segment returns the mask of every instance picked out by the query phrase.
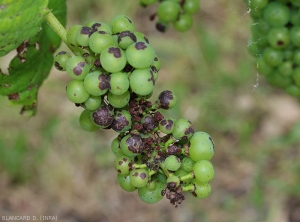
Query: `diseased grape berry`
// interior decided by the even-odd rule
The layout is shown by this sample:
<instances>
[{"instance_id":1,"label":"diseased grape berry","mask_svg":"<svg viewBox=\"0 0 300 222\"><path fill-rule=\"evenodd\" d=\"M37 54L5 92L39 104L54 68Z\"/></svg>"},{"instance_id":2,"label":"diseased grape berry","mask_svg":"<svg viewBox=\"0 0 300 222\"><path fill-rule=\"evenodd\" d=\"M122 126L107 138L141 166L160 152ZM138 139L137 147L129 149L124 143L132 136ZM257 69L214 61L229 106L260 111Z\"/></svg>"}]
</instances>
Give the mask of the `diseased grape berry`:
<instances>
[{"instance_id":1,"label":"diseased grape berry","mask_svg":"<svg viewBox=\"0 0 300 222\"><path fill-rule=\"evenodd\" d=\"M170 91L168 90L166 90L164 91L159 94L158 103L160 107L160 108L168 110L169 109L173 108L175 105L177 101L177 99L175 95Z\"/></svg>"},{"instance_id":2,"label":"diseased grape berry","mask_svg":"<svg viewBox=\"0 0 300 222\"><path fill-rule=\"evenodd\" d=\"M67 52L63 51L62 51L58 53L57 53L54 59L54 65L57 70L62 71L66 71L66 67L67 61L71 58L71 54Z\"/></svg>"},{"instance_id":3,"label":"diseased grape berry","mask_svg":"<svg viewBox=\"0 0 300 222\"><path fill-rule=\"evenodd\" d=\"M92 112L91 113L91 117L94 123L101 128L105 128L109 127L112 123L114 119L114 113L113 109L105 104L103 104L96 110Z\"/></svg>"},{"instance_id":4,"label":"diseased grape berry","mask_svg":"<svg viewBox=\"0 0 300 222\"><path fill-rule=\"evenodd\" d=\"M91 132L101 129L110 129L120 134L111 141L111 151L117 157L114 166L117 172L117 180L121 188L129 193L138 190L138 194L141 200L147 203L155 203L161 200L164 196L176 207L185 199L183 192L190 192L198 198L204 198L210 194L211 188L208 182L214 178L214 171L210 161L214 153L213 143L209 135L203 132L194 133L194 127L189 120L182 118L176 120L171 117L165 117L159 109L169 110L174 107L177 99L173 92L166 90L159 94L158 99L155 103L148 100L153 94L155 83L159 76L158 73L161 68L161 61L150 44L148 38L142 33L134 30L134 25L131 19L124 15L119 15L112 19L109 26L103 22L87 22L84 26L78 25L71 27L67 34L68 43L79 49L81 56L77 51L73 57L69 53L60 52L55 59L55 66L61 71L65 70L72 79L67 86L66 93L70 101L83 109L79 118L79 125L85 130ZM294 52L293 46L279 48L287 51L281 53L282 58L280 62L272 53L267 51L261 60L262 68L268 78L271 73L277 75L275 84L288 84L287 80L280 79L288 76L299 84L299 88L287 88L288 93L300 95L300 76L294 66L300 63L300 52ZM189 17L196 12L197 3L192 1L166 0L159 3L180 6L174 21L168 22L162 22L167 26L171 23L178 23L178 30L184 31L188 25L181 21L183 17ZM142 0L145 5L156 2L152 0ZM276 38L285 41L279 33ZM189 12L183 12L183 5ZM264 46L269 43L265 41Z\"/></svg>"}]
</instances>

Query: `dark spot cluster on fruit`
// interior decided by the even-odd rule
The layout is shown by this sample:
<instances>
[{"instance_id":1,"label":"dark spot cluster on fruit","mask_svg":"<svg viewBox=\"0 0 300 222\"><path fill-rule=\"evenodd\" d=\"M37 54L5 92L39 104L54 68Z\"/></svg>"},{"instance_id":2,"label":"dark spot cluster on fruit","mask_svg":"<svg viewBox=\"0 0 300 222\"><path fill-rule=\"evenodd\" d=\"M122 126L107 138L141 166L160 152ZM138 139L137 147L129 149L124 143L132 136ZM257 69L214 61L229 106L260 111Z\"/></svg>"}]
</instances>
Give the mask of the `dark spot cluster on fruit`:
<instances>
[{"instance_id":1,"label":"dark spot cluster on fruit","mask_svg":"<svg viewBox=\"0 0 300 222\"><path fill-rule=\"evenodd\" d=\"M111 127L112 129L118 132L119 131L123 130L124 128L125 127L129 125L129 121L127 120L125 116L124 116L120 113L118 113L115 117L114 121L112 122Z\"/></svg>"},{"instance_id":2,"label":"dark spot cluster on fruit","mask_svg":"<svg viewBox=\"0 0 300 222\"><path fill-rule=\"evenodd\" d=\"M143 125L146 131L150 131L150 132L154 130L154 129L157 125L157 121L156 123L154 119L151 115L148 115L144 117L143 120Z\"/></svg>"},{"instance_id":3,"label":"dark spot cluster on fruit","mask_svg":"<svg viewBox=\"0 0 300 222\"><path fill-rule=\"evenodd\" d=\"M138 50L143 50L147 48L146 44L143 42L139 42L135 43L135 48Z\"/></svg>"},{"instance_id":4,"label":"dark spot cluster on fruit","mask_svg":"<svg viewBox=\"0 0 300 222\"><path fill-rule=\"evenodd\" d=\"M92 28L84 26L83 26L80 31L80 34L86 35L90 36L92 33Z\"/></svg>"},{"instance_id":5,"label":"dark spot cluster on fruit","mask_svg":"<svg viewBox=\"0 0 300 222\"><path fill-rule=\"evenodd\" d=\"M185 135L193 134L194 132L194 128L192 124L188 127L190 128L187 128L184 132Z\"/></svg>"},{"instance_id":6,"label":"dark spot cluster on fruit","mask_svg":"<svg viewBox=\"0 0 300 222\"><path fill-rule=\"evenodd\" d=\"M163 91L159 96L159 99L160 107L164 109L169 109L169 105L171 100L173 100L174 97L173 96L172 92L168 90Z\"/></svg>"},{"instance_id":7,"label":"dark spot cluster on fruit","mask_svg":"<svg viewBox=\"0 0 300 222\"><path fill-rule=\"evenodd\" d=\"M100 60L100 58L97 58L94 62L95 67L100 68L102 67Z\"/></svg>"},{"instance_id":8,"label":"dark spot cluster on fruit","mask_svg":"<svg viewBox=\"0 0 300 222\"><path fill-rule=\"evenodd\" d=\"M119 58L123 55L121 55L121 51L120 48L114 47L110 47L108 50L108 52L113 54L115 58Z\"/></svg>"},{"instance_id":9,"label":"dark spot cluster on fruit","mask_svg":"<svg viewBox=\"0 0 300 222\"><path fill-rule=\"evenodd\" d=\"M162 193L163 197L165 195L166 198L170 200L170 203L176 207L178 207L178 205L182 203L183 200L185 200L185 198L183 194L182 189L179 185L176 189L171 189L173 190L168 189L168 187L163 190Z\"/></svg>"},{"instance_id":10,"label":"dark spot cluster on fruit","mask_svg":"<svg viewBox=\"0 0 300 222\"><path fill-rule=\"evenodd\" d=\"M173 144L173 145L168 146L166 150L166 154L167 153L170 155L175 155L181 153L181 149L177 147L177 146ZM180 162L180 161L181 160L177 161Z\"/></svg>"},{"instance_id":11,"label":"dark spot cluster on fruit","mask_svg":"<svg viewBox=\"0 0 300 222\"><path fill-rule=\"evenodd\" d=\"M147 177L146 173L142 172L143 173L140 173L139 177L143 180L145 180Z\"/></svg>"},{"instance_id":12,"label":"dark spot cluster on fruit","mask_svg":"<svg viewBox=\"0 0 300 222\"><path fill-rule=\"evenodd\" d=\"M133 135L135 134L131 135L126 141L126 144L128 148L128 150L129 150L133 153L141 153L143 150L144 144L142 138L138 135Z\"/></svg>"},{"instance_id":13,"label":"dark spot cluster on fruit","mask_svg":"<svg viewBox=\"0 0 300 222\"><path fill-rule=\"evenodd\" d=\"M122 39L122 38L127 37L128 37L134 42L138 41L137 40L136 36L131 32L129 31L124 31L120 33L118 37L118 43L120 43Z\"/></svg>"},{"instance_id":14,"label":"dark spot cluster on fruit","mask_svg":"<svg viewBox=\"0 0 300 222\"><path fill-rule=\"evenodd\" d=\"M8 97L9 100L14 100L15 101L20 99L19 93L11 93L13 94L9 94Z\"/></svg>"},{"instance_id":15,"label":"dark spot cluster on fruit","mask_svg":"<svg viewBox=\"0 0 300 222\"><path fill-rule=\"evenodd\" d=\"M79 62L73 69L73 73L77 76L79 76L82 72L83 67L84 69L85 63L83 62Z\"/></svg>"},{"instance_id":16,"label":"dark spot cluster on fruit","mask_svg":"<svg viewBox=\"0 0 300 222\"><path fill-rule=\"evenodd\" d=\"M98 88L102 90L109 89L111 88L110 83L110 76L105 74L102 74L98 76L99 83Z\"/></svg>"},{"instance_id":17,"label":"dark spot cluster on fruit","mask_svg":"<svg viewBox=\"0 0 300 222\"><path fill-rule=\"evenodd\" d=\"M149 83L151 81L154 86L155 84L155 80L154 75L152 70L150 70L151 78L148 79Z\"/></svg>"},{"instance_id":18,"label":"dark spot cluster on fruit","mask_svg":"<svg viewBox=\"0 0 300 222\"><path fill-rule=\"evenodd\" d=\"M161 32L166 32L167 28L165 25L159 22L157 23L156 24L156 29Z\"/></svg>"},{"instance_id":19,"label":"dark spot cluster on fruit","mask_svg":"<svg viewBox=\"0 0 300 222\"><path fill-rule=\"evenodd\" d=\"M132 72L134 68L128 63L127 63L123 69L122 71L125 72L129 73L127 72Z\"/></svg>"},{"instance_id":20,"label":"dark spot cluster on fruit","mask_svg":"<svg viewBox=\"0 0 300 222\"><path fill-rule=\"evenodd\" d=\"M102 106L92 113L93 121L98 125L105 127L107 127L111 125L114 119L111 108L109 106L103 105L105 106Z\"/></svg>"},{"instance_id":21,"label":"dark spot cluster on fruit","mask_svg":"<svg viewBox=\"0 0 300 222\"><path fill-rule=\"evenodd\" d=\"M97 32L100 34L108 34L104 31L102 30Z\"/></svg>"},{"instance_id":22,"label":"dark spot cluster on fruit","mask_svg":"<svg viewBox=\"0 0 300 222\"><path fill-rule=\"evenodd\" d=\"M101 24L99 23L94 23L91 27L93 32L96 32L97 31L100 26L101 28Z\"/></svg>"},{"instance_id":23,"label":"dark spot cluster on fruit","mask_svg":"<svg viewBox=\"0 0 300 222\"><path fill-rule=\"evenodd\" d=\"M61 71L63 70L63 66L62 68L59 63L56 61L55 61L54 65L56 68L57 69Z\"/></svg>"}]
</instances>

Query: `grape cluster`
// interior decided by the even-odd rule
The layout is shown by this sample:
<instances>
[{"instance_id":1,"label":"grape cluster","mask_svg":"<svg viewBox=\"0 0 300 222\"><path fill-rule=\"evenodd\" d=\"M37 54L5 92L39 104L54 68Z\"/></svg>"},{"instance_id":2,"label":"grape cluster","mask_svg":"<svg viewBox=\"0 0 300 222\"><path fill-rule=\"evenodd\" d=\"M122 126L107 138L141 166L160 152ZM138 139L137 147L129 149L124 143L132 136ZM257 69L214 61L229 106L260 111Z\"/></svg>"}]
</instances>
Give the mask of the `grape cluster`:
<instances>
[{"instance_id":1,"label":"grape cluster","mask_svg":"<svg viewBox=\"0 0 300 222\"><path fill-rule=\"evenodd\" d=\"M160 2L154 15L150 16L150 20L154 20L156 16L157 18L156 25L156 29L161 32L165 32L169 27L171 23L177 31L184 32L190 29L193 24L193 20L192 16L197 13L200 7L200 0L139 0L140 6L146 7L155 3Z\"/></svg>"},{"instance_id":2,"label":"grape cluster","mask_svg":"<svg viewBox=\"0 0 300 222\"><path fill-rule=\"evenodd\" d=\"M85 26L75 25L68 30L67 37L69 43L83 50L82 54L73 56L69 53L64 51L58 53L55 57L55 66L58 70L66 71L72 79L67 85L66 92L68 99L83 110L79 118L80 125L84 130L92 132L101 129L111 129L117 132L118 136L111 142L111 149L116 157L115 164L118 182L123 190L130 192L137 190L141 200L147 203L156 203L165 196L175 207L185 199L183 192L191 192L196 198L205 198L211 193L210 181L214 178L214 170L210 160L214 154L214 145L210 136L204 132L194 132L194 127L188 119L180 118L176 120L171 117L165 117L159 109L168 110L174 107L177 99L173 92L166 90L160 93L157 100L153 103L147 99L151 97L161 64L159 59L155 53L148 40L142 33L134 31L134 24L131 19L124 15L120 15L113 18L109 25L102 22L89 22Z\"/></svg>"},{"instance_id":3,"label":"grape cluster","mask_svg":"<svg viewBox=\"0 0 300 222\"><path fill-rule=\"evenodd\" d=\"M250 14L254 21L251 27L252 35L248 45L249 52L256 58L257 69L260 74L264 75L269 83L277 87L284 89L287 93L300 99L300 0L249 0L248 3Z\"/></svg>"}]
</instances>

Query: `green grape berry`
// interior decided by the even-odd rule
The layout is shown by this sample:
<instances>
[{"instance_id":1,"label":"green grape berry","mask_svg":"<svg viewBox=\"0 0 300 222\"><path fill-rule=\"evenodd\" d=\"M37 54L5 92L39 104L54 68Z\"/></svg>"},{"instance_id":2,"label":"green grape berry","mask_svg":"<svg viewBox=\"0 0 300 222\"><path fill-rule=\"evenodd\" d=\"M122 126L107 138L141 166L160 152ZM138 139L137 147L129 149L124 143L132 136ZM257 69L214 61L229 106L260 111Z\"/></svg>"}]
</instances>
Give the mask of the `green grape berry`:
<instances>
[{"instance_id":1,"label":"green grape berry","mask_svg":"<svg viewBox=\"0 0 300 222\"><path fill-rule=\"evenodd\" d=\"M54 59L54 65L57 70L62 71L66 71L66 65L68 60L72 57L70 53L64 51L60 51L62 52L57 53Z\"/></svg>"},{"instance_id":2,"label":"green grape berry","mask_svg":"<svg viewBox=\"0 0 300 222\"><path fill-rule=\"evenodd\" d=\"M124 50L125 50L132 44L137 41L137 39L134 33L129 31L125 31L121 32L118 36L118 43L119 47L123 49Z\"/></svg>"},{"instance_id":3,"label":"green grape berry","mask_svg":"<svg viewBox=\"0 0 300 222\"><path fill-rule=\"evenodd\" d=\"M107 97L108 101L110 104L112 106L116 108L122 108L126 106L129 102L130 98L130 93L131 92L127 91L126 92L120 95L116 95L111 93L112 92L108 92Z\"/></svg>"},{"instance_id":4,"label":"green grape berry","mask_svg":"<svg viewBox=\"0 0 300 222\"><path fill-rule=\"evenodd\" d=\"M113 139L111 143L111 149L113 153L116 157L123 156L124 156L124 154L121 149L120 145L120 141L118 137L117 137Z\"/></svg>"},{"instance_id":5,"label":"green grape berry","mask_svg":"<svg viewBox=\"0 0 300 222\"><path fill-rule=\"evenodd\" d=\"M162 192L165 188L165 186L164 184L160 182L156 182L156 184L155 189L150 189L152 190L147 189L147 186L142 187L138 189L138 194L141 200L146 203L151 204L159 202L163 197Z\"/></svg>"},{"instance_id":6,"label":"green grape berry","mask_svg":"<svg viewBox=\"0 0 300 222\"><path fill-rule=\"evenodd\" d=\"M125 15L117 15L111 20L110 25L113 34L118 34L124 31L129 31L133 32L134 30L134 24L132 20L128 17Z\"/></svg>"},{"instance_id":7,"label":"green grape berry","mask_svg":"<svg viewBox=\"0 0 300 222\"><path fill-rule=\"evenodd\" d=\"M131 167L132 161L129 157L125 156L118 156L115 161L115 168L119 175L125 176L129 175L130 171L131 171Z\"/></svg>"},{"instance_id":8,"label":"green grape berry","mask_svg":"<svg viewBox=\"0 0 300 222\"><path fill-rule=\"evenodd\" d=\"M160 131L163 133L167 134L171 134L174 130L174 124L175 120L172 118L165 118L167 119L163 119L160 121L158 126Z\"/></svg>"},{"instance_id":9,"label":"green grape berry","mask_svg":"<svg viewBox=\"0 0 300 222\"><path fill-rule=\"evenodd\" d=\"M167 179L167 187L172 190L173 189L175 189L180 185L180 181L179 177L173 174L171 174Z\"/></svg>"},{"instance_id":10,"label":"green grape berry","mask_svg":"<svg viewBox=\"0 0 300 222\"><path fill-rule=\"evenodd\" d=\"M110 33L106 33L105 31L97 31L92 34L89 39L89 46L92 51L97 54L103 53L101 52L108 47L112 46L114 42L113 38Z\"/></svg>"},{"instance_id":11,"label":"green grape berry","mask_svg":"<svg viewBox=\"0 0 300 222\"><path fill-rule=\"evenodd\" d=\"M100 106L102 103L102 98L100 96L96 96L90 95L90 96L85 102L80 104L82 107L88 110L93 111L100 107Z\"/></svg>"},{"instance_id":12,"label":"green grape berry","mask_svg":"<svg viewBox=\"0 0 300 222\"><path fill-rule=\"evenodd\" d=\"M129 175L125 176L118 174L117 175L117 179L118 183L122 189L128 192L132 192L138 189L136 188L138 187L133 186L130 180L130 176Z\"/></svg>"},{"instance_id":13,"label":"green grape berry","mask_svg":"<svg viewBox=\"0 0 300 222\"><path fill-rule=\"evenodd\" d=\"M183 9L185 13L192 15L196 13L197 13L198 9L199 11L200 5L200 1L198 0L185 0L183 5Z\"/></svg>"},{"instance_id":14,"label":"green grape berry","mask_svg":"<svg viewBox=\"0 0 300 222\"><path fill-rule=\"evenodd\" d=\"M175 21L180 13L181 8L178 2L172 1L162 1L157 8L157 15L161 21L166 22L171 22Z\"/></svg>"},{"instance_id":15,"label":"green grape berry","mask_svg":"<svg viewBox=\"0 0 300 222\"><path fill-rule=\"evenodd\" d=\"M81 56L74 56L68 60L66 64L66 70L69 76L74 79L79 80L83 80L89 72L90 70L90 65L86 63L84 58Z\"/></svg>"},{"instance_id":16,"label":"green grape berry","mask_svg":"<svg viewBox=\"0 0 300 222\"><path fill-rule=\"evenodd\" d=\"M148 182L149 177L148 170L149 169L140 168L139 169L135 169L130 172L130 180L133 186L140 188L146 186Z\"/></svg>"},{"instance_id":17,"label":"green grape berry","mask_svg":"<svg viewBox=\"0 0 300 222\"><path fill-rule=\"evenodd\" d=\"M193 169L193 168L195 164L195 163L196 162L189 157L184 157L181 162L181 164L180 169L181 169L186 172L189 173L194 170Z\"/></svg>"},{"instance_id":18,"label":"green grape berry","mask_svg":"<svg viewBox=\"0 0 300 222\"><path fill-rule=\"evenodd\" d=\"M100 55L100 62L103 68L107 71L113 73L122 71L126 65L127 62L125 54L123 50L119 47L118 47L111 46L105 49L104 49Z\"/></svg>"},{"instance_id":19,"label":"green grape berry","mask_svg":"<svg viewBox=\"0 0 300 222\"><path fill-rule=\"evenodd\" d=\"M144 42L136 42L130 45L129 45L126 51L126 55L128 63L135 68L142 69L149 67L150 67L153 62L155 57L156 57L154 50L150 45Z\"/></svg>"},{"instance_id":20,"label":"green grape berry","mask_svg":"<svg viewBox=\"0 0 300 222\"><path fill-rule=\"evenodd\" d=\"M113 94L116 95L121 95L128 91L129 87L129 79L127 73L123 72L119 72L117 73L112 73L110 76L110 87L109 91Z\"/></svg>"},{"instance_id":21,"label":"green grape berry","mask_svg":"<svg viewBox=\"0 0 300 222\"><path fill-rule=\"evenodd\" d=\"M178 157L174 155L171 155L167 157L164 162L164 166L167 167L165 168L171 171L175 171L179 169L181 165L181 161L179 157L178 159Z\"/></svg>"},{"instance_id":22,"label":"green grape berry","mask_svg":"<svg viewBox=\"0 0 300 222\"><path fill-rule=\"evenodd\" d=\"M173 130L172 134L177 140L188 140L194 133L194 128L192 124L189 120L182 118L178 119L177 119L174 124L174 132Z\"/></svg>"},{"instance_id":23,"label":"green grape berry","mask_svg":"<svg viewBox=\"0 0 300 222\"><path fill-rule=\"evenodd\" d=\"M79 118L79 122L81 127L85 130L91 132L96 131L100 128L96 126L93 122L90 116L90 111L88 110L83 110Z\"/></svg>"},{"instance_id":24,"label":"green grape berry","mask_svg":"<svg viewBox=\"0 0 300 222\"><path fill-rule=\"evenodd\" d=\"M147 69L135 69L131 74L129 78L130 87L132 91L138 95L143 96L149 95L153 91L155 83L155 81L153 75L153 71L149 68L145 68Z\"/></svg>"},{"instance_id":25,"label":"green grape berry","mask_svg":"<svg viewBox=\"0 0 300 222\"><path fill-rule=\"evenodd\" d=\"M194 181L195 190L191 193L197 198L202 199L208 197L211 193L211 185L208 183L200 183L196 180L194 178L193 183Z\"/></svg>"},{"instance_id":26,"label":"green grape berry","mask_svg":"<svg viewBox=\"0 0 300 222\"><path fill-rule=\"evenodd\" d=\"M79 25L75 25L71 27L70 27L68 31L67 32L67 42L74 46L79 46L79 43L78 43L76 38L77 34L77 33L81 28L83 26Z\"/></svg>"},{"instance_id":27,"label":"green grape berry","mask_svg":"<svg viewBox=\"0 0 300 222\"><path fill-rule=\"evenodd\" d=\"M92 33L92 29L89 27L84 26L82 27L77 31L76 36L76 40L79 45L85 47L85 46L89 46L89 40L90 36Z\"/></svg>"},{"instance_id":28,"label":"green grape berry","mask_svg":"<svg viewBox=\"0 0 300 222\"><path fill-rule=\"evenodd\" d=\"M210 161L206 160L201 160L197 162L196 162L194 166L193 173L194 171L195 178L198 182L199 183L207 183L211 181L214 177L214 170L213 166Z\"/></svg>"},{"instance_id":29,"label":"green grape berry","mask_svg":"<svg viewBox=\"0 0 300 222\"><path fill-rule=\"evenodd\" d=\"M110 82L110 76L99 71L93 71L86 76L84 80L84 86L87 92L94 96L99 96L103 95L107 92L110 87L109 80Z\"/></svg>"},{"instance_id":30,"label":"green grape berry","mask_svg":"<svg viewBox=\"0 0 300 222\"><path fill-rule=\"evenodd\" d=\"M209 134L208 134L204 132L195 132L189 141L190 143L189 150L189 154L191 159L196 162L200 160L209 160L213 157L214 153L214 144L212 139Z\"/></svg>"},{"instance_id":31,"label":"green grape berry","mask_svg":"<svg viewBox=\"0 0 300 222\"><path fill-rule=\"evenodd\" d=\"M274 27L269 30L267 37L269 43L271 47L278 49L286 48L289 45L290 41L290 34L288 28L284 27Z\"/></svg>"},{"instance_id":32,"label":"green grape berry","mask_svg":"<svg viewBox=\"0 0 300 222\"><path fill-rule=\"evenodd\" d=\"M288 6L285 5L277 2L270 2L266 7L264 10L263 15L264 19L272 26L277 27L283 26L287 24L290 18L290 11L288 7Z\"/></svg>"},{"instance_id":33,"label":"green grape berry","mask_svg":"<svg viewBox=\"0 0 300 222\"><path fill-rule=\"evenodd\" d=\"M75 80L70 81L67 86L66 93L69 100L74 103L78 103L79 104L84 102L88 99L90 95L86 90L85 88L82 80L78 80L74 79Z\"/></svg>"},{"instance_id":34,"label":"green grape berry","mask_svg":"<svg viewBox=\"0 0 300 222\"><path fill-rule=\"evenodd\" d=\"M193 24L193 19L191 15L187 14L184 14L180 15L178 19L175 21L173 23L174 28L178 31L183 32L187 31L187 30L191 29L191 28Z\"/></svg>"}]
</instances>

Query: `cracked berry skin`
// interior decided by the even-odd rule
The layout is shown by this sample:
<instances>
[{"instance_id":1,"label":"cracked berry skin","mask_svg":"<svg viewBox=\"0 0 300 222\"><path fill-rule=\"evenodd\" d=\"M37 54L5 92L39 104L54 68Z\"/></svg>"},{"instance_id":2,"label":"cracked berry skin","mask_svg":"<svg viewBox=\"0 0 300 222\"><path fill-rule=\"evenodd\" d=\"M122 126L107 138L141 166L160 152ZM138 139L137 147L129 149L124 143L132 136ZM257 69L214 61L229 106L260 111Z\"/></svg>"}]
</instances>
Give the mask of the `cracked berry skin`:
<instances>
[{"instance_id":1,"label":"cracked berry skin","mask_svg":"<svg viewBox=\"0 0 300 222\"><path fill-rule=\"evenodd\" d=\"M131 157L135 156L139 154L143 151L144 147L144 143L142 138L141 137L141 136L133 134L128 134L127 136L123 137L120 144L122 152L127 156Z\"/></svg>"},{"instance_id":2,"label":"cracked berry skin","mask_svg":"<svg viewBox=\"0 0 300 222\"><path fill-rule=\"evenodd\" d=\"M111 128L115 131L121 133L123 133L131 129L132 123L131 117L130 113L126 110L122 110L120 111L116 111L115 114L114 119L111 125Z\"/></svg>"},{"instance_id":3,"label":"cracked berry skin","mask_svg":"<svg viewBox=\"0 0 300 222\"><path fill-rule=\"evenodd\" d=\"M189 120L182 118L175 120L174 128L174 132L173 130L172 135L178 140L187 140L192 137L192 136L194 133L194 128L192 124Z\"/></svg>"},{"instance_id":4,"label":"cracked berry skin","mask_svg":"<svg viewBox=\"0 0 300 222\"><path fill-rule=\"evenodd\" d=\"M166 90L162 92L159 95L158 99L158 103L160 107L161 108L166 110L170 109L174 107L177 101L177 97L173 94L173 92L169 90Z\"/></svg>"},{"instance_id":5,"label":"cracked berry skin","mask_svg":"<svg viewBox=\"0 0 300 222\"><path fill-rule=\"evenodd\" d=\"M112 123L114 119L114 112L112 108L113 107L108 106L105 104L103 104L96 110L92 112L91 113L91 117L94 123L95 124L99 127L103 129L109 127Z\"/></svg>"}]
</instances>

